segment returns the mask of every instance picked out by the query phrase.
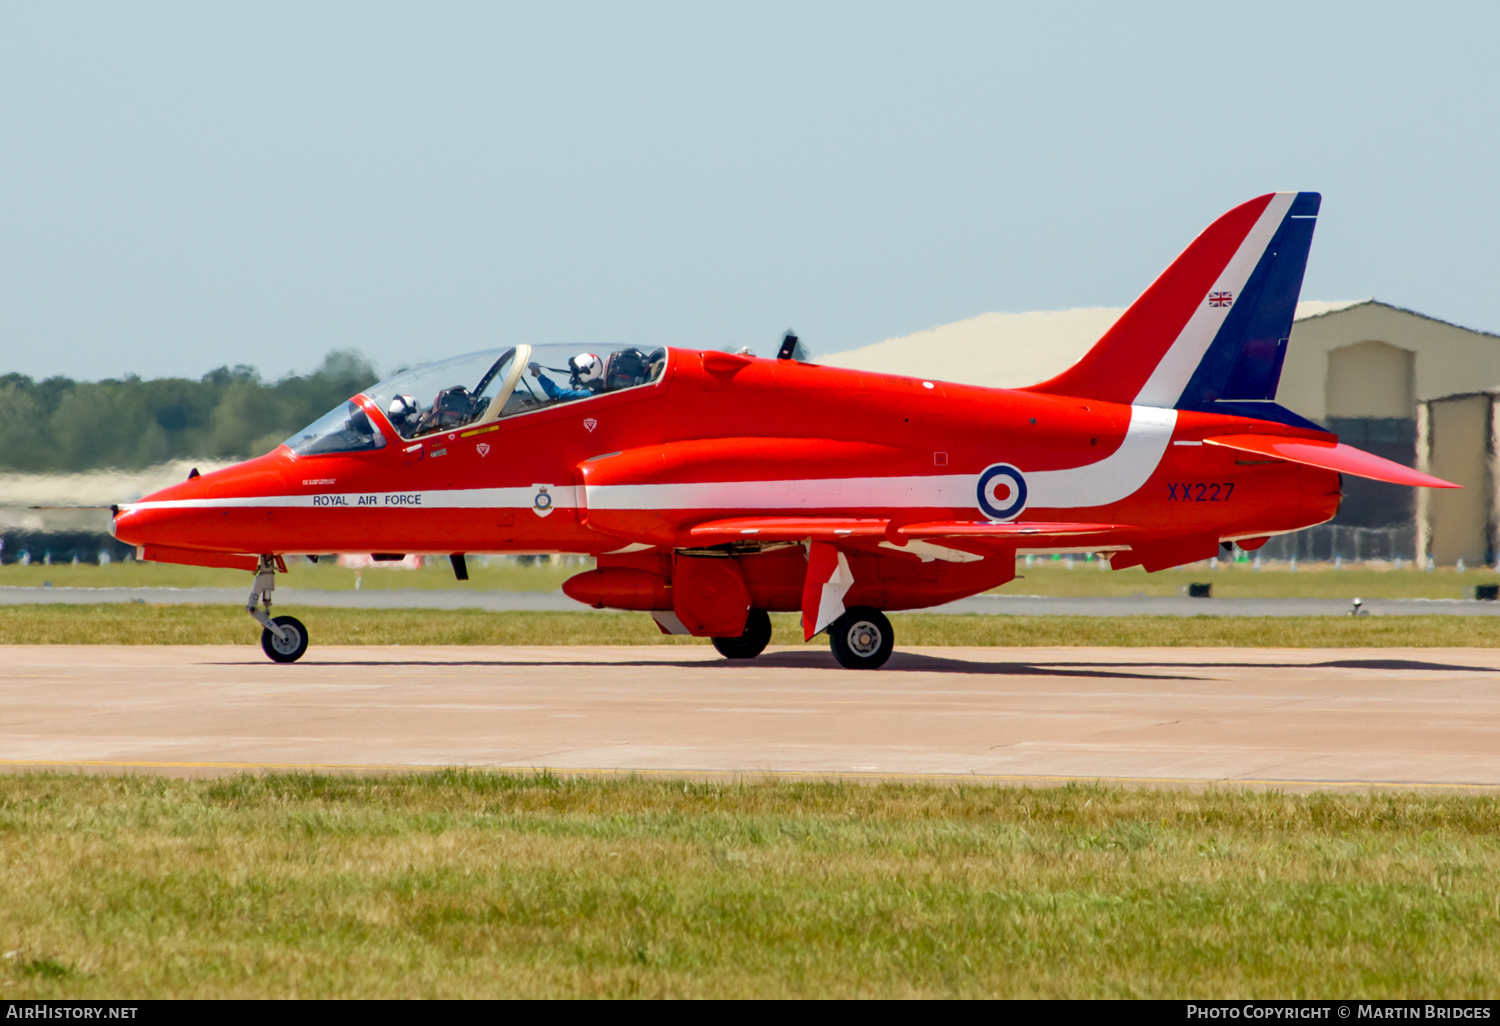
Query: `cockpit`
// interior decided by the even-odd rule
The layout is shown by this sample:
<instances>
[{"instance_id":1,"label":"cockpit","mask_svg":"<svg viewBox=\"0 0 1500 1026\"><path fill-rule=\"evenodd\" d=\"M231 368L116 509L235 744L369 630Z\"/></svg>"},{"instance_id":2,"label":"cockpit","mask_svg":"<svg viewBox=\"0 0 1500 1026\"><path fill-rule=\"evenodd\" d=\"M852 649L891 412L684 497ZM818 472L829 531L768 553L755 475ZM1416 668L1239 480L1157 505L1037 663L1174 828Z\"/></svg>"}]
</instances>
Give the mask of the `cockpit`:
<instances>
[{"instance_id":1,"label":"cockpit","mask_svg":"<svg viewBox=\"0 0 1500 1026\"><path fill-rule=\"evenodd\" d=\"M633 347L587 350L579 346L521 346L463 355L405 370L364 391L402 439L418 439L432 434L529 413L560 403L586 400L612 392L643 386L659 380L666 367L667 351L661 347L649 352ZM386 438L360 404L349 400L284 442L298 456L377 449L386 445Z\"/></svg>"}]
</instances>

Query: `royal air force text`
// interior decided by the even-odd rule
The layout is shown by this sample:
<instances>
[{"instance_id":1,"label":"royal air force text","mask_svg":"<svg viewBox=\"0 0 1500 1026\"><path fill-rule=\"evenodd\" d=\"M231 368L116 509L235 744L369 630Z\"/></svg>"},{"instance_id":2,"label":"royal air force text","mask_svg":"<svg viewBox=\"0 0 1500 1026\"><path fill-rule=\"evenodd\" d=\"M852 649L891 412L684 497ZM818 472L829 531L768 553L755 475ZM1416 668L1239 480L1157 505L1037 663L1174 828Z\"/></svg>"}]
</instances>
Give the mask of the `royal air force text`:
<instances>
[{"instance_id":1,"label":"royal air force text","mask_svg":"<svg viewBox=\"0 0 1500 1026\"><path fill-rule=\"evenodd\" d=\"M313 506L354 506L365 507L384 506L388 507L397 506L408 507L421 506L423 496L419 493L393 493L382 495L362 495L353 497L354 501L350 502L350 497L342 495L313 495Z\"/></svg>"}]
</instances>

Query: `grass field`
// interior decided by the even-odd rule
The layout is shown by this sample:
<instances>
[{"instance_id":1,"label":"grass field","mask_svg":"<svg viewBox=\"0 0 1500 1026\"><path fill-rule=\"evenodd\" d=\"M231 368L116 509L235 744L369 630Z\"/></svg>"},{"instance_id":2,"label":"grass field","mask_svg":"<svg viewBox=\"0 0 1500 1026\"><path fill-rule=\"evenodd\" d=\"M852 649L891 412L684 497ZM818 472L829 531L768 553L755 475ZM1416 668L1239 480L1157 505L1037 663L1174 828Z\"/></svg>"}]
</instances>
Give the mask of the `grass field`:
<instances>
[{"instance_id":1,"label":"grass field","mask_svg":"<svg viewBox=\"0 0 1500 1026\"><path fill-rule=\"evenodd\" d=\"M891 615L898 648L926 646L987 646L1428 647L1500 647L1500 617L1455 616L1307 617L1120 617L907 614ZM378 610L305 607L276 604L276 614L294 614L307 625L313 645L604 645L709 644L706 639L663 635L646 613L594 611L564 612L490 612L478 610ZM193 605L100 604L0 606L0 644L257 644L260 629L241 609ZM773 645L803 645L798 615L773 613ZM827 640L820 635L809 644L826 649Z\"/></svg>"},{"instance_id":2,"label":"grass field","mask_svg":"<svg viewBox=\"0 0 1500 1026\"><path fill-rule=\"evenodd\" d=\"M1087 786L1044 789L830 783L693 784L639 779L563 779L449 771L400 777L252 776L208 780L48 775L0 775L0 993L11 999L112 997L957 996L1036 997L1493 997L1500 984L1500 802L1495 797L1126 791Z\"/></svg>"},{"instance_id":3,"label":"grass field","mask_svg":"<svg viewBox=\"0 0 1500 1026\"><path fill-rule=\"evenodd\" d=\"M1457 571L1451 566L1427 572L1408 565L1399 571L1388 566L1350 566L1338 570L1315 564L1290 573L1283 564L1257 572L1250 563L1222 564L1211 570L1206 563L1150 574L1137 567L1118 571L1102 571L1098 562L1076 559L1069 570L1063 561L1037 559L1032 566L1018 565L1018 579L998 590L1003 594L1062 596L1119 595L1172 596L1182 594L1191 581L1213 583L1215 597L1406 598L1473 599L1475 585L1500 582L1500 575L1488 570ZM446 562L415 570L370 567L359 571L327 562L316 564L293 560L282 587L353 590L357 578L362 589L429 589L554 591L568 578L593 564L564 566L553 563L524 566L498 561L486 567L477 559L470 561L470 582L457 582ZM36 587L49 580L56 587L228 587L249 589L249 574L237 571L129 561L105 566L60 564L54 566L7 564L0 567L0 586Z\"/></svg>"}]
</instances>

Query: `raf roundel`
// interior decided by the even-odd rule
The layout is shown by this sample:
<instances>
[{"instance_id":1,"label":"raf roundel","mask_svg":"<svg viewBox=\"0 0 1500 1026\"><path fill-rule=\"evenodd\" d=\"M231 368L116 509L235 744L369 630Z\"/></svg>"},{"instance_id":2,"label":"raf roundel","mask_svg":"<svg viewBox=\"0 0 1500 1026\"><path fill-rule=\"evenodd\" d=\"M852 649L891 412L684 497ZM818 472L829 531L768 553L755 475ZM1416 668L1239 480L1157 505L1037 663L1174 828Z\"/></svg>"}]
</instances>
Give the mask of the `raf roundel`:
<instances>
[{"instance_id":1,"label":"raf roundel","mask_svg":"<svg viewBox=\"0 0 1500 1026\"><path fill-rule=\"evenodd\" d=\"M1027 488L1023 474L1016 468L1007 464L994 464L979 475L977 489L977 504L981 511L992 520L1009 520L1019 515L1026 504Z\"/></svg>"}]
</instances>

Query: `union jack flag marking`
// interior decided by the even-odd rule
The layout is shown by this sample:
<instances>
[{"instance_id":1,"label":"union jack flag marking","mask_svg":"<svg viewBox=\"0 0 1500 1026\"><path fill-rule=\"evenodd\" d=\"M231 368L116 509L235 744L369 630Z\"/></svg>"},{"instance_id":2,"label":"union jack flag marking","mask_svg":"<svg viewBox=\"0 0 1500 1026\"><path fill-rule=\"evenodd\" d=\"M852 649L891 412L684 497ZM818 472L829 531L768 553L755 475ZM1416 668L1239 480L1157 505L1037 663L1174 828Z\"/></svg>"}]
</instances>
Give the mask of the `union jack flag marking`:
<instances>
[{"instance_id":1,"label":"union jack flag marking","mask_svg":"<svg viewBox=\"0 0 1500 1026\"><path fill-rule=\"evenodd\" d=\"M1228 307L1232 304L1233 296L1231 292L1225 291L1218 291L1209 293L1208 302L1211 307Z\"/></svg>"}]
</instances>

